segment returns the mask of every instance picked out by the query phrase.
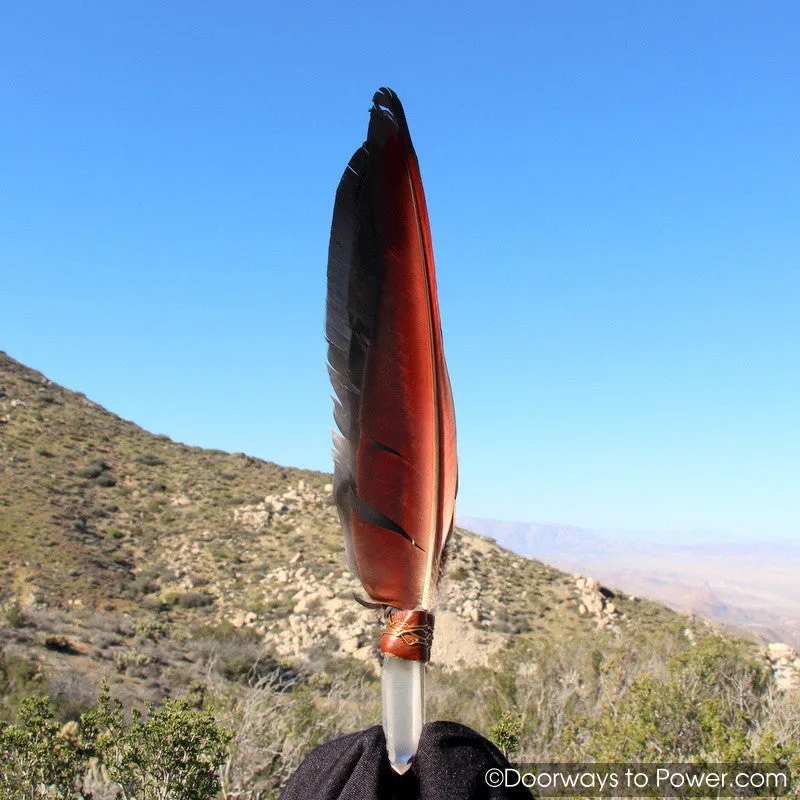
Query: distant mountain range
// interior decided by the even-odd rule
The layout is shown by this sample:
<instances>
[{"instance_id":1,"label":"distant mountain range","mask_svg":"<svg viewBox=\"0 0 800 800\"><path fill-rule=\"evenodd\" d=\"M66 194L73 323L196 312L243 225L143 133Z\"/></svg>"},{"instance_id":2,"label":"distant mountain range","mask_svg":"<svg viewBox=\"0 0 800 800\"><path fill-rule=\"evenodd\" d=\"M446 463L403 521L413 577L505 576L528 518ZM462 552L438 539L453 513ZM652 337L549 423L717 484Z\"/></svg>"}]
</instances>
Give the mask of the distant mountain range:
<instances>
[{"instance_id":1,"label":"distant mountain range","mask_svg":"<svg viewBox=\"0 0 800 800\"><path fill-rule=\"evenodd\" d=\"M732 541L706 532L665 534L672 542L666 545L657 534L599 533L563 524L541 524L460 517L458 525L494 539L502 546L562 569L586 573L609 585L632 594L648 597L678 609L703 614L723 623L753 629L766 640L778 640L800 646L800 542L754 542Z\"/></svg>"}]
</instances>

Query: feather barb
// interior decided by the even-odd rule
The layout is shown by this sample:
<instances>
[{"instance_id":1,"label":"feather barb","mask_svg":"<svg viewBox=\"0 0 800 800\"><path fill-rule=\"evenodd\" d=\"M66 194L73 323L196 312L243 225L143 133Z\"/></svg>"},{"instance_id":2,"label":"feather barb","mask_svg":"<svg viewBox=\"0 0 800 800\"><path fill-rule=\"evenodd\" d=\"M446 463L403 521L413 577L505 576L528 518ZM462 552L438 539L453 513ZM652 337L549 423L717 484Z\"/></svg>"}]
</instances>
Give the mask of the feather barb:
<instances>
[{"instance_id":1,"label":"feather barb","mask_svg":"<svg viewBox=\"0 0 800 800\"><path fill-rule=\"evenodd\" d=\"M454 404L444 355L429 219L418 163L401 103L392 90L382 88L374 96L367 139L348 164L337 191L329 252L326 333L329 344L329 371L335 395L334 415L341 434L335 436L334 490L350 564L371 600L403 612L431 610L445 544L452 529L457 478ZM430 638L424 631L421 639L429 644ZM426 613L423 628L431 621ZM421 616L410 627L419 627Z\"/></svg>"}]
</instances>

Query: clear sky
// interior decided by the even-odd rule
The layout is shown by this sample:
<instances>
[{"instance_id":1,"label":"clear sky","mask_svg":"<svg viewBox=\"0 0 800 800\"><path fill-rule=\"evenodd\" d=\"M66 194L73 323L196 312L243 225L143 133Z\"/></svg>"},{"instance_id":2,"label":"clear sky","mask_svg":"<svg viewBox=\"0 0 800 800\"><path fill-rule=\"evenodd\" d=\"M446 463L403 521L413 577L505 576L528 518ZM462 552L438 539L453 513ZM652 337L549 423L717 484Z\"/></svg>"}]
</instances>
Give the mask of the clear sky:
<instances>
[{"instance_id":1,"label":"clear sky","mask_svg":"<svg viewBox=\"0 0 800 800\"><path fill-rule=\"evenodd\" d=\"M365 136L372 91L385 84L403 100L420 161L431 215L446 349L456 401L461 471L460 514L630 530L706 529L738 536L800 536L800 102L800 4L792 2L405 2L32 2L0 2L0 349L145 428L186 443L248 453L286 464L329 471L332 419L323 331L326 259L333 195L344 165Z\"/></svg>"}]
</instances>

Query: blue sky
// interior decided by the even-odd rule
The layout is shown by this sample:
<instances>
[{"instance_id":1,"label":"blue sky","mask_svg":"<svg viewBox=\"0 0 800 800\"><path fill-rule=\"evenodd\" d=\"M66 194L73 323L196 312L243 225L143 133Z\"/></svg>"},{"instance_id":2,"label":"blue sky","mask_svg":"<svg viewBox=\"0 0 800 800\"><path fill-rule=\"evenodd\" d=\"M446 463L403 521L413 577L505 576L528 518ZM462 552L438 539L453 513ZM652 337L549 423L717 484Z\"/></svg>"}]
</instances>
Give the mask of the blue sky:
<instances>
[{"instance_id":1,"label":"blue sky","mask_svg":"<svg viewBox=\"0 0 800 800\"><path fill-rule=\"evenodd\" d=\"M0 349L150 430L196 445L246 452L285 464L329 470L332 423L323 334L326 255L334 190L347 160L365 136L371 94L382 84L394 88L403 100L422 168L433 229L446 348L456 402L461 470L460 514L641 530L704 529L747 537L799 536L800 255L800 7L790 2L594 2L543 3L332 3L40 2L0 4L0 271Z\"/></svg>"}]
</instances>

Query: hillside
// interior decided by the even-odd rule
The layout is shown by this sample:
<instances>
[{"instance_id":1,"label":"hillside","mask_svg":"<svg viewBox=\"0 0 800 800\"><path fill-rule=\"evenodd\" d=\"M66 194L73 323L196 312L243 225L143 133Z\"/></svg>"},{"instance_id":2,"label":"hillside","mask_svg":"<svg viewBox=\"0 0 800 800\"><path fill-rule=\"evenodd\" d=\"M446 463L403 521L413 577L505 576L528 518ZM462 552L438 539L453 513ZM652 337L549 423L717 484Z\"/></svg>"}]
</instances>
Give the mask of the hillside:
<instances>
[{"instance_id":1,"label":"hillside","mask_svg":"<svg viewBox=\"0 0 800 800\"><path fill-rule=\"evenodd\" d=\"M7 599L48 608L86 609L135 615L169 605L173 614L236 622L246 614L248 626L266 631L283 622L305 593L304 616L311 620L340 607L332 600L355 589L346 570L338 521L330 496L329 475L282 467L249 456L195 448L147 432L2 354L0 360L2 467L0 474L0 533L2 537L1 578ZM494 637L520 633L561 637L597 627L594 619L579 615L578 589L573 578L538 562L520 558L481 537L459 530L451 546L441 610L462 618L467 639L473 630ZM656 604L617 598L613 626L633 626L646 630L677 623L679 618ZM297 636L316 643L315 634L302 630ZM359 605L352 604L353 614L362 617Z\"/></svg>"},{"instance_id":2,"label":"hillside","mask_svg":"<svg viewBox=\"0 0 800 800\"><path fill-rule=\"evenodd\" d=\"M0 605L0 719L12 717L22 694L47 691L65 718L73 718L94 702L103 681L127 704L175 696L214 706L237 731L236 755L228 772L239 784L277 787L310 746L329 737L379 721L378 660L379 614L353 601L357 587L347 571L337 516L331 500L330 475L282 467L245 455L199 449L144 431L0 352ZM564 719L596 708L613 679L618 693L643 670L664 670L665 659L688 652L702 639L724 640L751 669L785 678L800 665L792 651L763 654L755 643L713 634L711 624L599 585L595 578L568 574L503 549L492 540L458 529L449 547L439 606L429 692L429 714L459 720L486 733L504 712L534 703L539 710L529 718L529 756L551 755Z\"/></svg>"}]
</instances>

